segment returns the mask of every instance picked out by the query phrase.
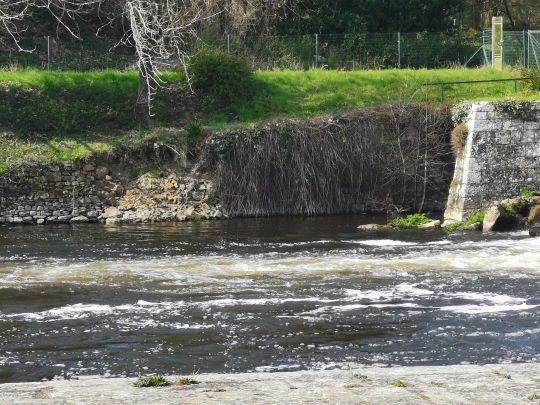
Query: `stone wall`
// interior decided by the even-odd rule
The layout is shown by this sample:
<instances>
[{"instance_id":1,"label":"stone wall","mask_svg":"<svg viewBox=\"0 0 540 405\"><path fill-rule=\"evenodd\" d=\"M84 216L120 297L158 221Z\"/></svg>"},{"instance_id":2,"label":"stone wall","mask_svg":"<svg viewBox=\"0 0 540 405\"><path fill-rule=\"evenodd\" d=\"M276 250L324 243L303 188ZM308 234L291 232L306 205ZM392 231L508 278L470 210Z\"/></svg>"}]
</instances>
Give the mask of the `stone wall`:
<instances>
[{"instance_id":1,"label":"stone wall","mask_svg":"<svg viewBox=\"0 0 540 405\"><path fill-rule=\"evenodd\" d=\"M85 223L90 222L125 223L151 222L222 218L224 215L219 205L212 200L210 193L212 186L212 181L171 173L145 174L134 180L127 179L120 174L113 176L109 167L99 167L83 162L76 162L71 164L44 166L28 166L0 175L0 223L23 224Z\"/></svg>"},{"instance_id":2,"label":"stone wall","mask_svg":"<svg viewBox=\"0 0 540 405\"><path fill-rule=\"evenodd\" d=\"M0 223L23 223L32 224L82 222L98 221L107 206L114 205L118 196L124 192L121 185L113 181L107 168L97 168L92 165L80 163L71 164L44 166L27 166L0 176Z\"/></svg>"},{"instance_id":3,"label":"stone wall","mask_svg":"<svg viewBox=\"0 0 540 405\"><path fill-rule=\"evenodd\" d=\"M445 219L461 221L468 216L491 205L496 201L519 195L524 186L540 190L540 101L534 102L505 102L495 103L485 102L475 103L466 110L462 116L468 127L468 135L462 155L457 157L454 179L451 184Z\"/></svg>"}]
</instances>

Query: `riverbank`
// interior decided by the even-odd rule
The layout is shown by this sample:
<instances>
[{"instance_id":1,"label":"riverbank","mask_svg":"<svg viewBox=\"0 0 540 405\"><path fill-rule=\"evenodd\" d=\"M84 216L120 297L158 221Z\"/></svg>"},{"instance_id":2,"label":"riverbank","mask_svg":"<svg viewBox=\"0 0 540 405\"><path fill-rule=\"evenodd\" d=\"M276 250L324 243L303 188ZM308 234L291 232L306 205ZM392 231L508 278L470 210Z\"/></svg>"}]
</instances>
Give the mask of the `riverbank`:
<instances>
[{"instance_id":1,"label":"riverbank","mask_svg":"<svg viewBox=\"0 0 540 405\"><path fill-rule=\"evenodd\" d=\"M415 404L423 402L437 404L497 403L530 404L540 403L540 363L475 366L467 365L424 367L401 367L391 368L361 367L344 370L318 371L304 371L283 373L209 374L193 376L197 384L184 386L180 385L158 388L134 388L135 379L113 379L91 378L74 381L58 381L39 383L11 384L0 385L0 397L4 404L48 404L52 403L75 404L157 404L180 403L185 404L218 403L222 404L237 403L281 403L294 404L298 403Z\"/></svg>"}]
</instances>

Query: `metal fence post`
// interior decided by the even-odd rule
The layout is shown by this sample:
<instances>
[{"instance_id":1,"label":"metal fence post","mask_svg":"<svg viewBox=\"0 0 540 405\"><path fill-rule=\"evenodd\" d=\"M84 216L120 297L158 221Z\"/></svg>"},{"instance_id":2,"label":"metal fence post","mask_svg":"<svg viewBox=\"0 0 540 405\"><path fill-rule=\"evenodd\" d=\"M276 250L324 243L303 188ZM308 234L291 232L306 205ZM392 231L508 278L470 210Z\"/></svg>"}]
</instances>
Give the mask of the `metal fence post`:
<instances>
[{"instance_id":1,"label":"metal fence post","mask_svg":"<svg viewBox=\"0 0 540 405\"><path fill-rule=\"evenodd\" d=\"M525 67L526 65L526 33L524 29L522 32L522 59L522 66Z\"/></svg>"},{"instance_id":2,"label":"metal fence post","mask_svg":"<svg viewBox=\"0 0 540 405\"><path fill-rule=\"evenodd\" d=\"M319 41L318 34L315 34L315 68L319 68Z\"/></svg>"},{"instance_id":3,"label":"metal fence post","mask_svg":"<svg viewBox=\"0 0 540 405\"><path fill-rule=\"evenodd\" d=\"M230 55L230 34L228 34L227 37L227 51Z\"/></svg>"},{"instance_id":4,"label":"metal fence post","mask_svg":"<svg viewBox=\"0 0 540 405\"><path fill-rule=\"evenodd\" d=\"M399 31L397 35L398 37L397 43L398 59L398 69L401 69L401 35Z\"/></svg>"},{"instance_id":5,"label":"metal fence post","mask_svg":"<svg viewBox=\"0 0 540 405\"><path fill-rule=\"evenodd\" d=\"M50 45L50 36L47 36L47 70L50 71L51 62Z\"/></svg>"}]
</instances>

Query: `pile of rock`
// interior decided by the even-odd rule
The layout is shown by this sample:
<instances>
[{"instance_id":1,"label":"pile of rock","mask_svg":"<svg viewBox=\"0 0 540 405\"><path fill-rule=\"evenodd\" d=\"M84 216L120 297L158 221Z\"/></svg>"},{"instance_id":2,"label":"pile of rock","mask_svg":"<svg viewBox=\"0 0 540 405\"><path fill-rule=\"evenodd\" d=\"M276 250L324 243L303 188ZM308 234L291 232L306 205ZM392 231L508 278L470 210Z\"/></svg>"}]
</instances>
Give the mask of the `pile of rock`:
<instances>
[{"instance_id":1,"label":"pile of rock","mask_svg":"<svg viewBox=\"0 0 540 405\"><path fill-rule=\"evenodd\" d=\"M116 206L107 208L99 219L109 224L183 221L209 219L221 219L226 217L220 205L211 198L212 181L190 177L184 177L174 174L163 177L156 176L152 174L145 174L137 179L133 184L128 187Z\"/></svg>"}]
</instances>

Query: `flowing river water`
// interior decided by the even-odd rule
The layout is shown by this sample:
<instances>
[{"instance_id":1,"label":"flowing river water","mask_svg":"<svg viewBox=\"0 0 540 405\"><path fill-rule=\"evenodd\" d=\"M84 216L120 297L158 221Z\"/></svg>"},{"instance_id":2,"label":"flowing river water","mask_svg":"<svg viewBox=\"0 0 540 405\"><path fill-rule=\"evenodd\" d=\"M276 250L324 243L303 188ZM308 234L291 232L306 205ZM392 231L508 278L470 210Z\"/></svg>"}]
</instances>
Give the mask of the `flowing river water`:
<instances>
[{"instance_id":1,"label":"flowing river water","mask_svg":"<svg viewBox=\"0 0 540 405\"><path fill-rule=\"evenodd\" d=\"M443 233L408 232L375 234L357 232L356 226L374 219L358 216L318 218L239 219L230 221L183 224L115 226L0 227L0 382L17 382L88 375L129 376L153 373L180 374L202 372L280 371L345 367L353 362L368 365L435 365L540 361L540 239L529 238L526 233L448 236Z\"/></svg>"}]
</instances>

